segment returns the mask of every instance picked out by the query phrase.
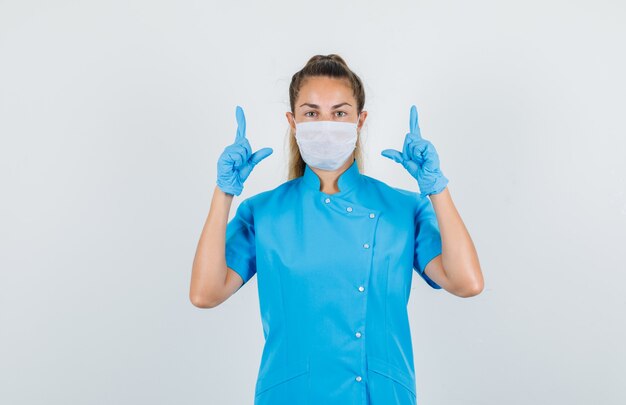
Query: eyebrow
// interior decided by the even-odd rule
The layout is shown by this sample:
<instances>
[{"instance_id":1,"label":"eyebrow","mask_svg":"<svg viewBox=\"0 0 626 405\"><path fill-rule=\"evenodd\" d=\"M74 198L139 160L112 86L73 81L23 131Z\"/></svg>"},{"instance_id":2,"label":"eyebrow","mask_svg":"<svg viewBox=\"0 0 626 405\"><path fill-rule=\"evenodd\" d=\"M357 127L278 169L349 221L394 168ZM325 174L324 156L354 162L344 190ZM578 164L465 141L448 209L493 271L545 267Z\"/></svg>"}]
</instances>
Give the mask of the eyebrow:
<instances>
[{"instance_id":1,"label":"eyebrow","mask_svg":"<svg viewBox=\"0 0 626 405\"><path fill-rule=\"evenodd\" d=\"M310 107L313 108L319 108L319 105L308 103L304 103L299 107L305 106L305 105ZM348 105L350 106L352 105L346 102L345 102L332 106L332 109L335 109L340 107L344 105Z\"/></svg>"}]
</instances>

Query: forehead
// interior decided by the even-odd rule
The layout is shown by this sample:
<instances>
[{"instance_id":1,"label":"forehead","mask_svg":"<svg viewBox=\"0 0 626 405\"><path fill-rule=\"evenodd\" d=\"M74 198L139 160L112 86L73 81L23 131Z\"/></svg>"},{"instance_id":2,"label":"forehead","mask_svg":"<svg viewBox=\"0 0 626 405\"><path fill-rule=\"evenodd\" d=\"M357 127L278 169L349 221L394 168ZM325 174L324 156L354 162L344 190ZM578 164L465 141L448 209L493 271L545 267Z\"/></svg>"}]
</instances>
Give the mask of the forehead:
<instances>
[{"instance_id":1,"label":"forehead","mask_svg":"<svg viewBox=\"0 0 626 405\"><path fill-rule=\"evenodd\" d=\"M311 103L320 105L320 107L329 107L340 102L347 102L355 106L355 101L352 88L348 80L344 78L334 78L322 76L318 77L310 77L304 80L299 92L298 99L295 107L300 108L301 103Z\"/></svg>"}]
</instances>

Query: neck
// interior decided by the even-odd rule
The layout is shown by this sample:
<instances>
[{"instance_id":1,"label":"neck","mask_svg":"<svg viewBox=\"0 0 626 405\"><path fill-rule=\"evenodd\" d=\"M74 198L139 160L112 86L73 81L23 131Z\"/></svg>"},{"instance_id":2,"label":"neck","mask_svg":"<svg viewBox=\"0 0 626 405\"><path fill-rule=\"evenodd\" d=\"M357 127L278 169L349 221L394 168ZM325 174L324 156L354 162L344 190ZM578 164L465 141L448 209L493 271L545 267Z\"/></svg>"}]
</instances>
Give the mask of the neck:
<instances>
[{"instance_id":1,"label":"neck","mask_svg":"<svg viewBox=\"0 0 626 405\"><path fill-rule=\"evenodd\" d=\"M333 194L342 190L338 190L338 179L342 173L346 171L352 164L354 160L354 152L346 161L342 166L337 169L333 171L324 170L316 168L311 167L311 170L319 177L320 181L320 191L327 194Z\"/></svg>"}]
</instances>

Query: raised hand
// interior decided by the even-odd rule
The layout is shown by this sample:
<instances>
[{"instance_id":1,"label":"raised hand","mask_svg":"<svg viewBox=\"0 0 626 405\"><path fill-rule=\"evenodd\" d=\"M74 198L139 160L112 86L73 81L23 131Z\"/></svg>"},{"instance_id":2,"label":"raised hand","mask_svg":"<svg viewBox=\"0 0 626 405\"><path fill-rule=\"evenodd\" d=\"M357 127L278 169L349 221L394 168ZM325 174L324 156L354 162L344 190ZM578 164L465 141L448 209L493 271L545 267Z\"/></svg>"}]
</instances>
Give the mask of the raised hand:
<instances>
[{"instance_id":1,"label":"raised hand","mask_svg":"<svg viewBox=\"0 0 626 405\"><path fill-rule=\"evenodd\" d=\"M386 149L381 152L382 155L402 164L409 173L417 180L421 194L426 195L437 194L444 190L449 181L443 174L440 169L440 164L438 155L432 143L422 138L418 123L418 116L416 107L413 105L410 111L410 132L406 134L402 152L392 149Z\"/></svg>"},{"instance_id":2,"label":"raised hand","mask_svg":"<svg viewBox=\"0 0 626 405\"><path fill-rule=\"evenodd\" d=\"M272 148L263 148L252 154L250 145L246 137L246 123L243 110L240 106L236 106L236 117L238 126L234 143L226 147L220 156L217 163L217 185L223 192L234 195L240 195L243 189L243 184L250 174L255 165L274 152Z\"/></svg>"}]
</instances>

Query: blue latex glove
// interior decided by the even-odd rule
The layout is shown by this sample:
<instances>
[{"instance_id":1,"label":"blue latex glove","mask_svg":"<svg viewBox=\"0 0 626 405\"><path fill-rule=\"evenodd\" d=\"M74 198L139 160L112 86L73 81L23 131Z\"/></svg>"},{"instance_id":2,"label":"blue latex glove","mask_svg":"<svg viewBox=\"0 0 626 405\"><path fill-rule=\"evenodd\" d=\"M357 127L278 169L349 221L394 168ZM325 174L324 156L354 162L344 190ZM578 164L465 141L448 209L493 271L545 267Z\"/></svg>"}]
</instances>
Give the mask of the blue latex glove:
<instances>
[{"instance_id":1,"label":"blue latex glove","mask_svg":"<svg viewBox=\"0 0 626 405\"><path fill-rule=\"evenodd\" d=\"M255 165L274 152L272 148L263 148L252 154L250 145L246 137L246 123L243 110L240 106L236 106L236 117L238 126L234 143L226 147L220 156L217 163L217 185L223 192L234 195L240 195L243 189L243 184L250 174Z\"/></svg>"},{"instance_id":2,"label":"blue latex glove","mask_svg":"<svg viewBox=\"0 0 626 405\"><path fill-rule=\"evenodd\" d=\"M406 134L402 153L393 149L386 149L381 152L382 155L402 164L409 173L417 180L421 194L426 195L437 194L444 190L449 181L443 174L440 169L440 164L438 155L432 143L422 138L418 124L418 116L416 107L413 105L410 111L410 132Z\"/></svg>"}]
</instances>

